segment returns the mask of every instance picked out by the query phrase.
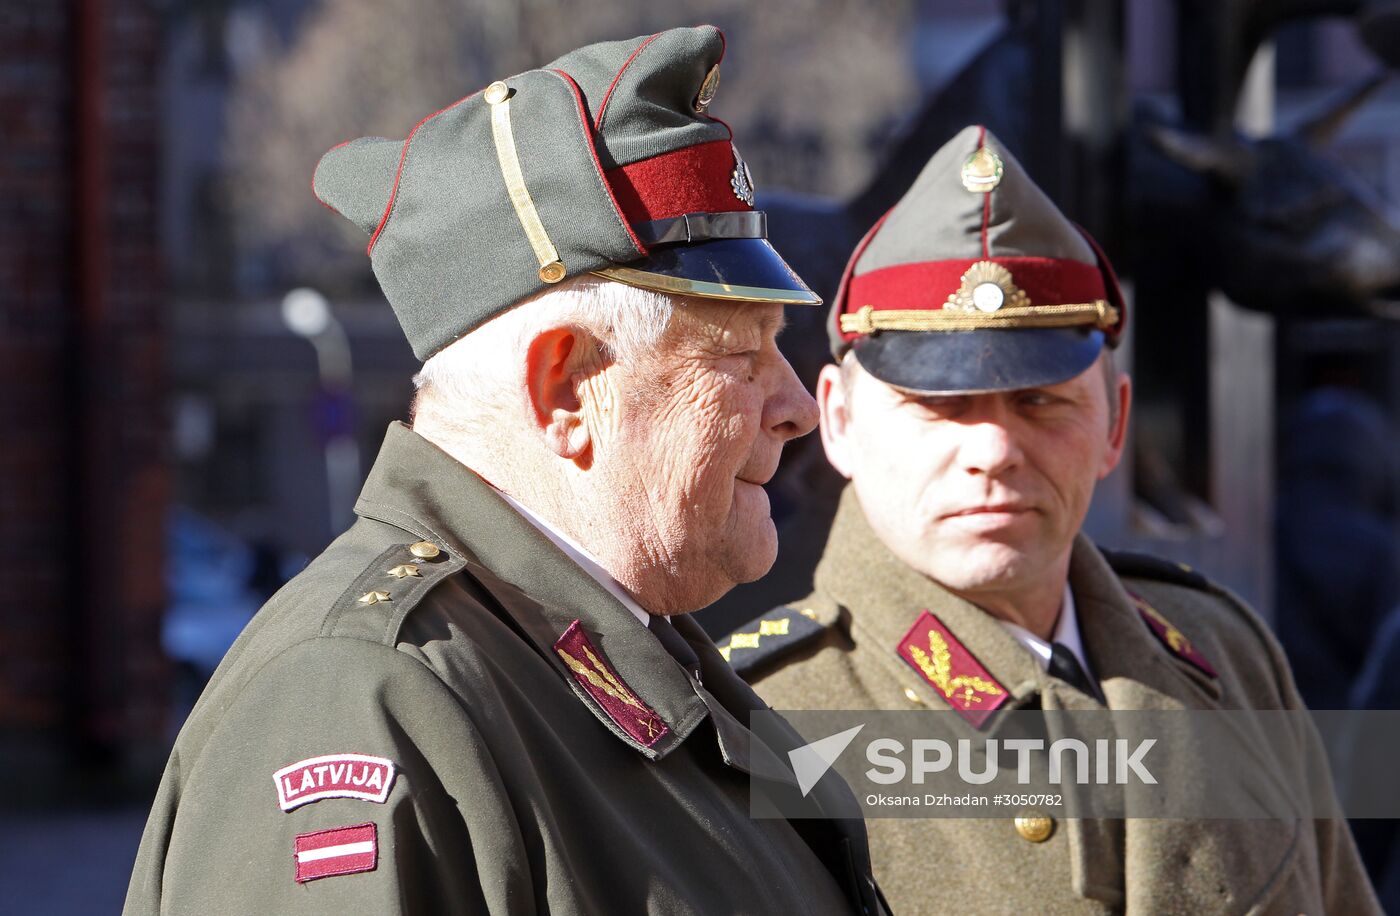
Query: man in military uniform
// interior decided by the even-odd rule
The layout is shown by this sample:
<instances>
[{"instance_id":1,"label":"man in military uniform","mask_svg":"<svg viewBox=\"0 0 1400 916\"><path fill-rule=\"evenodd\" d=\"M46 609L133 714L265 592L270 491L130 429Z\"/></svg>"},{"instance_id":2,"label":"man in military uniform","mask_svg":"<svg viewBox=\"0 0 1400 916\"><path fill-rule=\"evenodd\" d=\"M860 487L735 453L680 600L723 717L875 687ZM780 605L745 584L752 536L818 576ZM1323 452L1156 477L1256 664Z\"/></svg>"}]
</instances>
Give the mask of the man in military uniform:
<instances>
[{"instance_id":1,"label":"man in military uniform","mask_svg":"<svg viewBox=\"0 0 1400 916\"><path fill-rule=\"evenodd\" d=\"M849 480L809 596L758 618L721 643L721 650L775 709L952 709L974 729L992 729L998 709L1302 710L1285 658L1264 624L1238 600L1191 571L1155 559L1102 552L1079 532L1097 482L1114 470L1123 448L1131 390L1111 358L1124 326L1124 305L1109 265L1088 237L1065 219L990 132L970 126L939 150L905 196L865 238L850 260L829 324L836 364L825 367L818 384L822 440L831 463ZM1029 810L999 819L870 819L868 823L877 875L896 912L1364 913L1378 910L1344 821L1058 820L1047 812Z\"/></svg>"},{"instance_id":2,"label":"man in military uniform","mask_svg":"<svg viewBox=\"0 0 1400 916\"><path fill-rule=\"evenodd\" d=\"M709 117L724 40L705 26L588 47L490 86L423 120L403 142L368 137L333 148L316 168L317 197L368 232L374 271L423 365L412 428L394 423L355 509L360 519L262 609L229 652L180 734L154 803L129 890L126 913L881 913L859 809L839 778L818 788L800 820L750 818L749 779L761 777L802 802L784 761L797 733L773 744L749 739L747 713L763 706L685 614L768 569L777 545L764 491L785 442L814 428L817 410L774 345L784 303L818 302L768 245L748 173L723 122Z\"/></svg>"}]
</instances>

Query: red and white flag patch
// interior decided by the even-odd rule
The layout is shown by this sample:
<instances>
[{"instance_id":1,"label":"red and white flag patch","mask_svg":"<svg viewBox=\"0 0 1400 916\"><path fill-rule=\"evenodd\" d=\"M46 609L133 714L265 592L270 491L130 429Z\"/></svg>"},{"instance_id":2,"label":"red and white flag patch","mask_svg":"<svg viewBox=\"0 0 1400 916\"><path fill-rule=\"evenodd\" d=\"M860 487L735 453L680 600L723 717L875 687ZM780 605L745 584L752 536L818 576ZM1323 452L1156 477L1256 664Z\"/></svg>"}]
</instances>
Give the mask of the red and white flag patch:
<instances>
[{"instance_id":1,"label":"red and white flag patch","mask_svg":"<svg viewBox=\"0 0 1400 916\"><path fill-rule=\"evenodd\" d=\"M371 822L359 825L329 829L295 836L294 842L295 880L300 883L331 876L371 871L377 867L377 826Z\"/></svg>"},{"instance_id":2,"label":"red and white flag patch","mask_svg":"<svg viewBox=\"0 0 1400 916\"><path fill-rule=\"evenodd\" d=\"M357 754L336 754L306 759L280 769L274 775L279 804L283 811L290 811L301 805L327 798L356 798L381 804L386 801L395 776L395 766L389 759Z\"/></svg>"}]
</instances>

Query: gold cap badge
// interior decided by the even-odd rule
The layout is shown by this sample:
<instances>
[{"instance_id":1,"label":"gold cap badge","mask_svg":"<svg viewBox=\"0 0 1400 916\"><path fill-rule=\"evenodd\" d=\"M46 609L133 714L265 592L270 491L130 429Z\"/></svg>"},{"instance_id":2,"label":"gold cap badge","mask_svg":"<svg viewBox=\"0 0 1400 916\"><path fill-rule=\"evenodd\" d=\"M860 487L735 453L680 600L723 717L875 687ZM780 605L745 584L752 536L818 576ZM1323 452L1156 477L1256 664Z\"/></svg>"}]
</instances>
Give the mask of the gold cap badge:
<instances>
[{"instance_id":1,"label":"gold cap badge","mask_svg":"<svg viewBox=\"0 0 1400 916\"><path fill-rule=\"evenodd\" d=\"M1002 178L1004 167L999 157L986 146L982 146L965 161L961 169L961 182L968 191L976 193L989 192L996 188Z\"/></svg>"},{"instance_id":2,"label":"gold cap badge","mask_svg":"<svg viewBox=\"0 0 1400 916\"><path fill-rule=\"evenodd\" d=\"M694 109L697 114L704 114L715 97L720 81L720 64L715 64L709 71L704 79L694 102Z\"/></svg>"},{"instance_id":3,"label":"gold cap badge","mask_svg":"<svg viewBox=\"0 0 1400 916\"><path fill-rule=\"evenodd\" d=\"M980 261L973 264L962 276L960 288L949 296L944 309L968 312L994 312L1004 307L1023 308L1031 304L1026 293L1015 285L1011 272L1004 266L992 261Z\"/></svg>"}]
</instances>

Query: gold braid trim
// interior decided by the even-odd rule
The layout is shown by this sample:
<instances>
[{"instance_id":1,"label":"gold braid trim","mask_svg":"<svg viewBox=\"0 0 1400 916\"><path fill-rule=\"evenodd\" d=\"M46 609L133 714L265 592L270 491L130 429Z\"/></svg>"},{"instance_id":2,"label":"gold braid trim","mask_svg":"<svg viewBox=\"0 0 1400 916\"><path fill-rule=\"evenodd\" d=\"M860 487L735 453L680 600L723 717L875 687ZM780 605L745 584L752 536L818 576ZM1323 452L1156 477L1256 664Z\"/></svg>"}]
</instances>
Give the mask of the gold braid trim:
<instances>
[{"instance_id":1,"label":"gold braid trim","mask_svg":"<svg viewBox=\"0 0 1400 916\"><path fill-rule=\"evenodd\" d=\"M566 270L546 231L526 184L517 153L510 117L510 98L512 91L502 82L498 81L487 87L483 94L490 107L493 139L500 167L510 200L540 266L539 273L540 279L548 283L556 283L565 278Z\"/></svg>"},{"instance_id":2,"label":"gold braid trim","mask_svg":"<svg viewBox=\"0 0 1400 916\"><path fill-rule=\"evenodd\" d=\"M630 706L640 709L644 708L636 697L624 687L619 689L617 680L601 664L592 653L585 650L592 662L597 666L597 670L592 669L564 650L556 648L557 653L569 668L606 694Z\"/></svg>"},{"instance_id":3,"label":"gold braid trim","mask_svg":"<svg viewBox=\"0 0 1400 916\"><path fill-rule=\"evenodd\" d=\"M1193 645L1187 636L1152 606L1144 600L1136 596L1132 596L1134 603L1143 611L1164 627L1165 637L1171 649L1179 654L1183 654L1193 651Z\"/></svg>"},{"instance_id":4,"label":"gold braid trim","mask_svg":"<svg viewBox=\"0 0 1400 916\"><path fill-rule=\"evenodd\" d=\"M964 708L982 700L978 693L999 697L1004 691L999 685L974 675L951 676L951 653L946 642L938 632L931 630L928 635L929 648L933 654L932 658L918 646L910 646L910 652L927 679L937 687L950 700L960 698Z\"/></svg>"},{"instance_id":5,"label":"gold braid trim","mask_svg":"<svg viewBox=\"0 0 1400 916\"><path fill-rule=\"evenodd\" d=\"M957 331L996 328L1068 327L1092 323L1097 329L1106 330L1118 324L1118 309L1101 299L1090 303L1017 307L1007 307L991 312L969 312L946 309L924 310L876 310L868 304L855 313L840 316L841 332L868 335L881 330L904 331Z\"/></svg>"}]
</instances>

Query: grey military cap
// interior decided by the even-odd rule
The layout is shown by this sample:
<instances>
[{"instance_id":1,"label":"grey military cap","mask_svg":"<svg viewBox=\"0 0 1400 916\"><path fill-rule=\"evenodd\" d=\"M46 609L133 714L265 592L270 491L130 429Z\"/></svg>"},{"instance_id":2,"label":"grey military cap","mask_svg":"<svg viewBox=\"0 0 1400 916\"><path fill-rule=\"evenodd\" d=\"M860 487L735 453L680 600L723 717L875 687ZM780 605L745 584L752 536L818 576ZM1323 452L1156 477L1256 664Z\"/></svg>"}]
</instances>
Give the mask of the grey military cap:
<instances>
[{"instance_id":1,"label":"grey military cap","mask_svg":"<svg viewBox=\"0 0 1400 916\"><path fill-rule=\"evenodd\" d=\"M368 232L372 267L418 358L423 359L528 296L567 277L591 271L624 283L690 296L787 303L821 303L766 241L766 216L753 208L753 182L725 124L707 113L717 88L724 40L718 29L702 26L580 48L545 66L498 81L421 120L405 139L363 138L334 147L318 163L313 184L318 198Z\"/></svg>"},{"instance_id":2,"label":"grey military cap","mask_svg":"<svg viewBox=\"0 0 1400 916\"><path fill-rule=\"evenodd\" d=\"M1008 390L1056 383L1077 376L1092 364L1104 345L1117 346L1127 312L1110 264L1087 233L1068 220L1036 185L1010 152L986 128L970 125L936 152L904 197L869 232L852 255L831 311L828 331L836 358L853 349L862 368L888 383L916 391L954 393Z\"/></svg>"}]
</instances>

